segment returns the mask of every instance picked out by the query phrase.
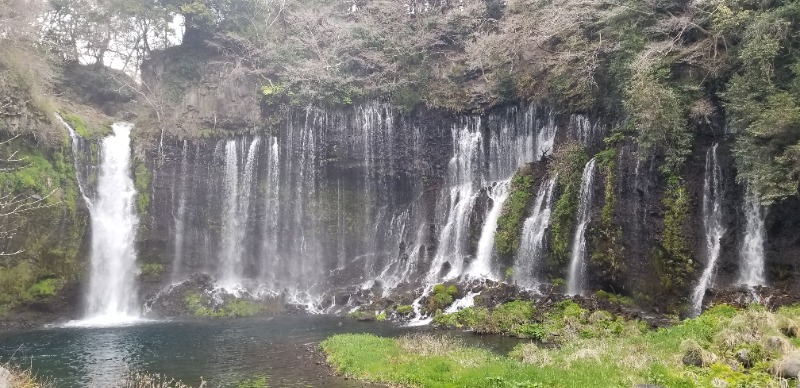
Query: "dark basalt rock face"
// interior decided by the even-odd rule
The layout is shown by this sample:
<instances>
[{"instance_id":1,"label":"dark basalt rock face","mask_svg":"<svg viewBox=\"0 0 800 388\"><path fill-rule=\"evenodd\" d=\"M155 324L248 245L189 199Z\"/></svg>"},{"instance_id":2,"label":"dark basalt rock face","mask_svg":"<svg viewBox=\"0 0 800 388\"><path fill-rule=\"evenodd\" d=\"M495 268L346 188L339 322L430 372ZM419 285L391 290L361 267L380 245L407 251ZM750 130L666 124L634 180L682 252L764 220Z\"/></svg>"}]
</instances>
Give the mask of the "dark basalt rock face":
<instances>
[{"instance_id":1,"label":"dark basalt rock face","mask_svg":"<svg viewBox=\"0 0 800 388\"><path fill-rule=\"evenodd\" d=\"M477 194L464 225L463 261L467 266L475 260L477 246L487 214L492 205L484 190L521 165L510 161L521 148L538 146L536 136L547 124L559 127L554 140L557 147L568 142L582 142L590 156L606 148L603 140L610 128L622 126L617 119L598 112L587 116L552 113L558 109L511 104L478 114L463 114L420 108L408 113L377 101L329 108L310 105L305 109L286 109L263 104L258 78L246 72L231 71L224 55L201 45L186 45L157 54L143 66L143 77L155 84L175 79L193 79L169 91L174 98L165 111L165 122L169 124L164 137L149 135L138 140L137 153L152 173L149 211L143 217L138 243L141 260L162 262L166 271L163 282L179 280L191 273L207 273L218 281L231 251L240 257L239 276L252 289L306 293L296 301L316 294L316 303L331 306L358 305L420 289L420 284L448 273L459 260L446 259L439 269L430 269L447 223L449 191L458 183L453 181L454 157L459 155L462 128L478 134L479 152L471 155ZM641 301L659 308L683 302L680 295L653 299L660 289L654 254L661 243L667 183L659 169L664 157L647 154L630 136L616 145L613 225L621 229L622 276L613 280L600 276L601 268L593 267L587 283L592 290L601 289L630 296L651 295ZM737 283L745 220L742 208L744 189L737 181L730 141L716 121L697 134L696 146L681 173L690 198L690 215L684 227L696 270L686 282L692 289L706 264L702 211L702 198L706 151L717 142L723 185L724 234L714 285L718 290ZM796 257L800 249L800 205L793 199L772 206L767 213L767 277L770 284L798 277ZM605 172L597 172L589 236L599 228L605 195ZM547 160L533 163L536 189L547 174ZM233 242L228 237L233 227L241 230ZM589 256L596 247L591 237L588 242ZM547 276L559 278L558 268ZM530 143L519 140L532 134ZM237 193L230 192L235 180Z\"/></svg>"}]
</instances>

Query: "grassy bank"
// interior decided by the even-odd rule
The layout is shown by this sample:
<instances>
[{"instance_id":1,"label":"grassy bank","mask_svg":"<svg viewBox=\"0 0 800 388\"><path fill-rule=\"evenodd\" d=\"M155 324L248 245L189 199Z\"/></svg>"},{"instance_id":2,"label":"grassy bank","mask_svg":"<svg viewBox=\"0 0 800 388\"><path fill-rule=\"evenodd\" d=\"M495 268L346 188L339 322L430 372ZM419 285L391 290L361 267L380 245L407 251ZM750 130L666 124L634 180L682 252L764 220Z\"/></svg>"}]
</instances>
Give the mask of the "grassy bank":
<instances>
[{"instance_id":1,"label":"grassy bank","mask_svg":"<svg viewBox=\"0 0 800 388\"><path fill-rule=\"evenodd\" d=\"M321 343L329 362L339 373L358 379L408 386L429 387L631 387L637 384L652 384L667 387L779 387L786 383L782 377L791 378L798 376L794 366L800 365L799 340L800 307L784 308L772 313L757 305L741 311L725 305L712 308L696 319L686 320L669 328L640 332L636 330L588 330L597 326L579 316L562 315L563 322L557 326L552 322L544 326L548 331L546 337L561 339L547 347L535 342L520 343L508 356L501 356L484 349L469 347L447 336L415 335L394 339L364 334L348 334L334 336ZM582 327L582 331L574 331L572 327Z\"/></svg>"}]
</instances>

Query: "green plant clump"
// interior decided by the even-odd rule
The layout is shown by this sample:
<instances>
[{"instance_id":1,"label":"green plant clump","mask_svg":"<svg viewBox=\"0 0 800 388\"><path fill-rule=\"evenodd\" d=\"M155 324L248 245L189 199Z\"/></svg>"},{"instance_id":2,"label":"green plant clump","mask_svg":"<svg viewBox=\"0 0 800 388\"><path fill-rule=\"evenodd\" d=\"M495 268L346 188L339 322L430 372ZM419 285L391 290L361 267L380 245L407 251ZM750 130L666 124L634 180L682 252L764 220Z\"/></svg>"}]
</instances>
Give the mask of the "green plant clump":
<instances>
[{"instance_id":1,"label":"green plant clump","mask_svg":"<svg viewBox=\"0 0 800 388\"><path fill-rule=\"evenodd\" d=\"M142 265L141 264L140 268L140 275L151 278L158 278L164 273L164 269L162 263L146 263Z\"/></svg>"},{"instance_id":2,"label":"green plant clump","mask_svg":"<svg viewBox=\"0 0 800 388\"><path fill-rule=\"evenodd\" d=\"M605 141L608 148L597 155L598 164L605 177L604 196L604 202L601 214L600 226L592 230L592 238L595 248L591 256L591 261L599 268L601 277L605 280L612 283L618 280L624 275L625 267L623 260L624 249L621 243L622 239L622 228L614 222L614 210L616 199L615 193L616 175L616 159L617 153L616 144L620 139L621 132L616 132Z\"/></svg>"},{"instance_id":3,"label":"green plant clump","mask_svg":"<svg viewBox=\"0 0 800 388\"><path fill-rule=\"evenodd\" d=\"M134 183L137 193L137 206L140 216L144 216L148 213L150 205L150 197L149 190L152 177L152 173L145 163L141 162L136 165L134 173L135 178Z\"/></svg>"},{"instance_id":4,"label":"green plant clump","mask_svg":"<svg viewBox=\"0 0 800 388\"><path fill-rule=\"evenodd\" d=\"M408 315L414 312L414 309L412 305L400 305L402 306L398 306L396 310L397 314L404 315Z\"/></svg>"},{"instance_id":5,"label":"green plant clump","mask_svg":"<svg viewBox=\"0 0 800 388\"><path fill-rule=\"evenodd\" d=\"M671 179L663 200L663 204L666 210L664 221L664 227L661 237L661 245L655 249L655 263L661 286L665 291L681 293L688 285L689 276L694 270L694 262L692 258L687 236L690 207L690 199L684 184L678 179Z\"/></svg>"},{"instance_id":6,"label":"green plant clump","mask_svg":"<svg viewBox=\"0 0 800 388\"><path fill-rule=\"evenodd\" d=\"M571 234L574 229L579 203L579 195L582 172L588 159L586 152L580 144L570 143L557 150L554 155L551 175L557 179L560 194L553 210L551 227L552 247L551 265L558 267L566 262L571 238Z\"/></svg>"},{"instance_id":7,"label":"green plant clump","mask_svg":"<svg viewBox=\"0 0 800 388\"><path fill-rule=\"evenodd\" d=\"M449 306L453 303L455 295L459 292L455 285L446 286L443 284L439 284L433 287L433 294L430 296L426 305L427 311L432 314Z\"/></svg>"},{"instance_id":8,"label":"green plant clump","mask_svg":"<svg viewBox=\"0 0 800 388\"><path fill-rule=\"evenodd\" d=\"M524 221L526 208L529 200L532 194L533 181L532 170L528 167L523 167L517 171L510 184L508 197L502 208L500 217L498 218L497 229L495 235L495 245L498 253L508 261L512 260L519 248L521 241L522 225Z\"/></svg>"},{"instance_id":9,"label":"green plant clump","mask_svg":"<svg viewBox=\"0 0 800 388\"><path fill-rule=\"evenodd\" d=\"M107 125L94 126L87 123L81 116L76 113L68 112L62 109L59 113L63 120L83 139L96 139L104 137L112 133L111 127Z\"/></svg>"},{"instance_id":10,"label":"green plant clump","mask_svg":"<svg viewBox=\"0 0 800 388\"><path fill-rule=\"evenodd\" d=\"M263 312L263 307L253 301L241 299L228 299L220 306L212 306L211 301L206 295L195 292L187 292L184 297L184 302L187 309L192 315L200 317L219 318L236 318L253 316Z\"/></svg>"}]
</instances>

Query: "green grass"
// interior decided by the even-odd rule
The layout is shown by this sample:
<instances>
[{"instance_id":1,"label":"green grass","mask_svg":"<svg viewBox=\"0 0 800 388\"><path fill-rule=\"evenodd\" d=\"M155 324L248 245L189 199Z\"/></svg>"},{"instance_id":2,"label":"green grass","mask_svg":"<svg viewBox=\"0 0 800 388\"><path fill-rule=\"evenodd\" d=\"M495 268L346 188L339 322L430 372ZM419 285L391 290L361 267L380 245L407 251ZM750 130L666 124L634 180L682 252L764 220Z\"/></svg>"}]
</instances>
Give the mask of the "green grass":
<instances>
[{"instance_id":1,"label":"green grass","mask_svg":"<svg viewBox=\"0 0 800 388\"><path fill-rule=\"evenodd\" d=\"M452 338L416 334L396 339L379 337L368 334L347 334L330 337L321 344L330 364L341 374L358 379L406 386L429 387L630 387L636 384L655 384L667 387L779 387L783 383L769 373L769 368L787 352L791 352L800 340L784 336L784 332L794 336L800 322L800 308L784 308L772 313L757 305L741 311L724 304L711 309L695 319L687 320L668 328L641 331L642 326L634 322L622 322L608 313L587 315L587 311L570 302L565 302L548 314L545 331L557 331L564 339L557 347L545 347L533 342L520 344L507 356L501 356L482 349L465 346ZM688 344L693 344L710 358L706 367L686 366L681 362ZM766 349L752 352L758 356L754 366L747 368L736 361L735 352L744 349ZM597 330L591 335L571 333L573 321L581 321L607 330ZM786 343L787 349L768 349L769 341ZM613 330L618 322L625 330ZM521 311L521 306L513 306L514 311Z\"/></svg>"},{"instance_id":2,"label":"green grass","mask_svg":"<svg viewBox=\"0 0 800 388\"><path fill-rule=\"evenodd\" d=\"M104 125L94 126L89 124L78 114L61 110L59 113L63 119L81 138L88 139L98 139L110 135L113 131L109 125Z\"/></svg>"}]
</instances>

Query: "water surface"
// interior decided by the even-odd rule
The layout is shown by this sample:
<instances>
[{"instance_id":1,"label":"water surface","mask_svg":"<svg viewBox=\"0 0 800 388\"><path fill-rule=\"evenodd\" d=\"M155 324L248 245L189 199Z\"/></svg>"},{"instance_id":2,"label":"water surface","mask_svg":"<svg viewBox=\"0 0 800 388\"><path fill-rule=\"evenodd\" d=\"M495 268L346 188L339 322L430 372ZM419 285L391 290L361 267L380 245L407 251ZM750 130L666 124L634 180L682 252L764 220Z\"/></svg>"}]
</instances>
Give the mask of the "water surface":
<instances>
[{"instance_id":1,"label":"water surface","mask_svg":"<svg viewBox=\"0 0 800 388\"><path fill-rule=\"evenodd\" d=\"M389 323L359 322L339 317L319 315L298 315L248 319L156 322L120 327L90 328L83 327L51 328L19 333L0 334L0 361L11 361L16 364L33 368L34 374L52 380L57 387L109 387L127 373L136 372L156 373L197 385L203 379L210 382L210 386L235 387L237 382L256 376L269 376L270 387L302 386L323 387L361 387L363 383L332 376L330 370L319 364L322 359L312 351L319 342L332 335L343 333L372 333L377 335L396 337L413 331L432 330L428 328L408 328ZM465 333L454 333L473 345L482 343L498 351L507 351L517 341L500 337L480 337Z\"/></svg>"}]
</instances>

